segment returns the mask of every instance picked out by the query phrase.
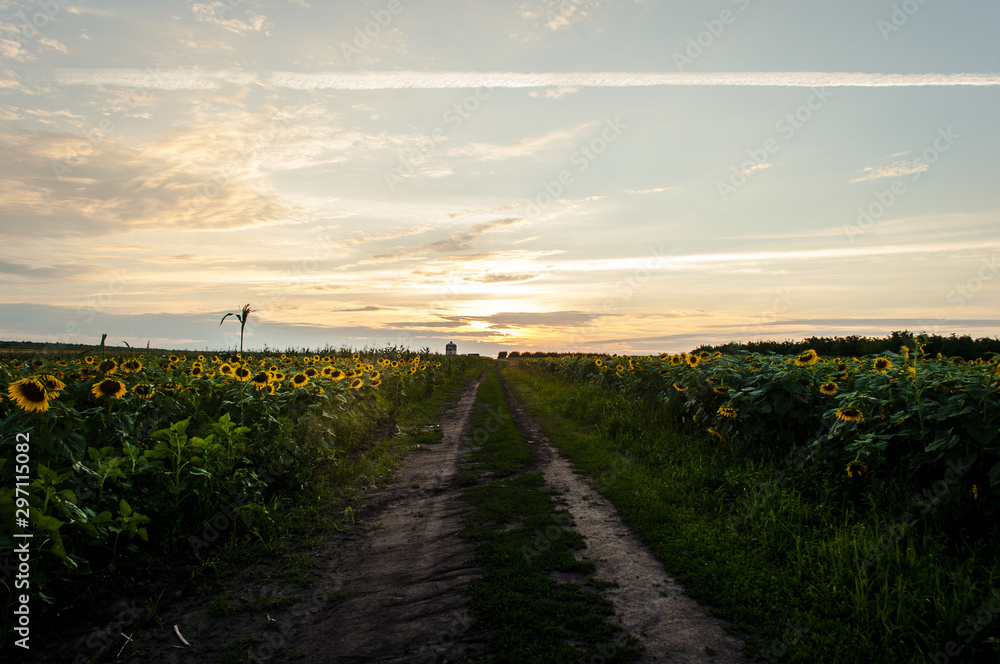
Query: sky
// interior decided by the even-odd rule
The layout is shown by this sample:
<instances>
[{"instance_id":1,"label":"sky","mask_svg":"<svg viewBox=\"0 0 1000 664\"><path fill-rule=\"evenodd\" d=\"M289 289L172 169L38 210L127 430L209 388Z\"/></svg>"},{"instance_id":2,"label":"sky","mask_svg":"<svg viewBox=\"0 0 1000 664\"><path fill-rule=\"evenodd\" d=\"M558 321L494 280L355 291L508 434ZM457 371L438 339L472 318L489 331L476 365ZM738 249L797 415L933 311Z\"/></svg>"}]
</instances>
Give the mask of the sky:
<instances>
[{"instance_id":1,"label":"sky","mask_svg":"<svg viewBox=\"0 0 1000 664\"><path fill-rule=\"evenodd\" d=\"M248 349L426 347L438 353L453 340L461 353L540 350L640 354L687 351L706 343L856 334L882 336L894 330L1000 336L1000 125L1000 4L986 0L769 0L530 0L510 2L255 0L131 2L124 0L0 0L0 339L95 343L107 332L109 344L217 351L239 345L240 323L222 316L251 304L244 342Z\"/></svg>"}]
</instances>

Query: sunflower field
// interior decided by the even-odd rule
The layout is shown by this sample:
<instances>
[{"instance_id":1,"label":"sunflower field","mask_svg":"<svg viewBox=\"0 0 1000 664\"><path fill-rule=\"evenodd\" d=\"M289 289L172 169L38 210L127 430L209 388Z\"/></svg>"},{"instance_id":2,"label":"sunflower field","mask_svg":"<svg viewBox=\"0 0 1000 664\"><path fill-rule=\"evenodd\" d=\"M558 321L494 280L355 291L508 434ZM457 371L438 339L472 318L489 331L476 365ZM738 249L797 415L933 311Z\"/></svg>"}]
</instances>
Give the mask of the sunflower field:
<instances>
[{"instance_id":1,"label":"sunflower field","mask_svg":"<svg viewBox=\"0 0 1000 664\"><path fill-rule=\"evenodd\" d=\"M951 468L963 467L963 484L969 484L969 496L990 512L1000 505L1000 367L996 354L988 361L926 355L918 343L916 348L901 347L898 352L855 358L821 358L812 349L793 356L757 354L729 355L708 352L639 357L575 356L526 360L526 364L589 383L598 384L624 395L661 406L688 433L702 433L719 444L736 441L741 445L779 459L798 447L835 462L831 466L848 478L862 474L924 482L944 477Z\"/></svg>"},{"instance_id":2,"label":"sunflower field","mask_svg":"<svg viewBox=\"0 0 1000 664\"><path fill-rule=\"evenodd\" d=\"M226 529L265 542L282 529L275 510L312 481L334 481L379 435L394 426L400 415L443 385L477 370L479 358L423 356L391 348L356 353L295 354L99 353L0 359L0 509L3 524L15 522L14 439L20 433L29 437L31 477L28 498L33 533L32 588L42 601L61 604L88 579L128 576L161 562L171 553L200 555L218 541L204 539L205 525L225 505L236 521ZM9 561L14 546L10 531L0 531L0 560ZM12 575L2 578L5 592L12 593Z\"/></svg>"},{"instance_id":3,"label":"sunflower field","mask_svg":"<svg viewBox=\"0 0 1000 664\"><path fill-rule=\"evenodd\" d=\"M624 518L690 592L751 633L759 635L752 652L773 661L850 663L951 661L1000 662L1000 588L1000 371L995 353L975 360L929 354L916 342L895 351L857 357L824 357L809 348L796 354L696 352L653 356L576 355L523 359L507 369L550 438L621 512Z\"/></svg>"}]
</instances>

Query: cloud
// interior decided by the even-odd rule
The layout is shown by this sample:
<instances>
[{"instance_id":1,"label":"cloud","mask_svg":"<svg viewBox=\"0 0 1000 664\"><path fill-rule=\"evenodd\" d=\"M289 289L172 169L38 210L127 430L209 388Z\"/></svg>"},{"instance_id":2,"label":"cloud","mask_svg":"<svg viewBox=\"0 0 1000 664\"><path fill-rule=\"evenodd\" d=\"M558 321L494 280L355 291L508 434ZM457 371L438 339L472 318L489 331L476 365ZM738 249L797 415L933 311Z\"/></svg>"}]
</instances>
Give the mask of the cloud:
<instances>
[{"instance_id":1,"label":"cloud","mask_svg":"<svg viewBox=\"0 0 1000 664\"><path fill-rule=\"evenodd\" d=\"M849 180L852 183L888 178L894 178L907 176L927 171L930 165L929 163L921 159L897 161L887 166L875 167L864 167L862 176Z\"/></svg>"},{"instance_id":2,"label":"cloud","mask_svg":"<svg viewBox=\"0 0 1000 664\"><path fill-rule=\"evenodd\" d=\"M506 228L524 221L520 218L509 218L472 225L467 231L461 232L444 239L411 247L400 248L391 253L377 255L365 260L360 261L357 265L363 265L398 262L403 260L414 259L431 253L446 254L455 254L473 249L475 240L482 235L500 229Z\"/></svg>"},{"instance_id":3,"label":"cloud","mask_svg":"<svg viewBox=\"0 0 1000 664\"><path fill-rule=\"evenodd\" d=\"M60 279L65 279L69 277L78 277L89 272L86 268L75 266L70 266L64 265L53 267L34 267L20 263L12 262L0 259L0 273L21 277L37 278L51 280Z\"/></svg>"},{"instance_id":4,"label":"cloud","mask_svg":"<svg viewBox=\"0 0 1000 664\"><path fill-rule=\"evenodd\" d=\"M153 71L133 69L63 69L57 71L56 81L65 85L98 85L170 90L218 89L230 85L257 85L267 88L282 88L302 90L344 90L512 88L695 86L762 87L866 87L1000 86L1000 74L988 73L921 74L889 74L858 72L548 72L535 73L515 72L466 72L376 71L354 72L254 72L242 70L219 70L181 69Z\"/></svg>"},{"instance_id":5,"label":"cloud","mask_svg":"<svg viewBox=\"0 0 1000 664\"><path fill-rule=\"evenodd\" d=\"M471 280L483 283L501 283L522 282L531 280L537 278L538 274L519 274L497 273L489 273L478 277L473 277Z\"/></svg>"},{"instance_id":6,"label":"cloud","mask_svg":"<svg viewBox=\"0 0 1000 664\"><path fill-rule=\"evenodd\" d=\"M560 99L573 94L579 91L579 88L574 86L559 86L557 87L549 88L542 90L533 90L528 93L528 97L551 99Z\"/></svg>"},{"instance_id":7,"label":"cloud","mask_svg":"<svg viewBox=\"0 0 1000 664\"><path fill-rule=\"evenodd\" d=\"M577 140L577 136L601 124L596 122L589 122L566 128L557 128L540 135L527 137L508 144L473 142L451 148L446 151L447 156L460 156L467 157L480 161L492 161L523 157L530 157L553 150L567 147Z\"/></svg>"},{"instance_id":8,"label":"cloud","mask_svg":"<svg viewBox=\"0 0 1000 664\"><path fill-rule=\"evenodd\" d=\"M273 24L266 16L257 14L249 10L245 13L250 17L250 21L242 21L236 18L224 18L227 12L233 11L232 7L222 2L214 2L210 4L194 4L190 7L197 21L209 23L223 28L241 36L245 35L251 32L257 32L268 35Z\"/></svg>"},{"instance_id":9,"label":"cloud","mask_svg":"<svg viewBox=\"0 0 1000 664\"><path fill-rule=\"evenodd\" d=\"M642 194L658 193L667 191L677 190L681 188L677 186L668 186L666 187L662 187L646 189L636 190L624 190L624 193L637 195Z\"/></svg>"}]
</instances>

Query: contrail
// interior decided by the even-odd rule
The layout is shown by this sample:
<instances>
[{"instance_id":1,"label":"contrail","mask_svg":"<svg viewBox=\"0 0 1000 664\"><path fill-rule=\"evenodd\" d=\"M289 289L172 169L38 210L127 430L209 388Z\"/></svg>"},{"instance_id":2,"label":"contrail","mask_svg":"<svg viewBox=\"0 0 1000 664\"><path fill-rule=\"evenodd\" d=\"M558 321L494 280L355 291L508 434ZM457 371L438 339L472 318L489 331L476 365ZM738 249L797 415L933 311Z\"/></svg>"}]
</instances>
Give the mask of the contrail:
<instances>
[{"instance_id":1,"label":"contrail","mask_svg":"<svg viewBox=\"0 0 1000 664\"><path fill-rule=\"evenodd\" d=\"M316 73L182 70L98 69L62 69L57 72L57 82L67 85L94 85L171 90L216 89L230 85L305 90L380 90L465 88L614 87L686 86L823 87L907 87L992 86L1000 85L1000 73L896 74L845 72L558 72L533 73L513 72L428 72L408 71L320 72Z\"/></svg>"}]
</instances>

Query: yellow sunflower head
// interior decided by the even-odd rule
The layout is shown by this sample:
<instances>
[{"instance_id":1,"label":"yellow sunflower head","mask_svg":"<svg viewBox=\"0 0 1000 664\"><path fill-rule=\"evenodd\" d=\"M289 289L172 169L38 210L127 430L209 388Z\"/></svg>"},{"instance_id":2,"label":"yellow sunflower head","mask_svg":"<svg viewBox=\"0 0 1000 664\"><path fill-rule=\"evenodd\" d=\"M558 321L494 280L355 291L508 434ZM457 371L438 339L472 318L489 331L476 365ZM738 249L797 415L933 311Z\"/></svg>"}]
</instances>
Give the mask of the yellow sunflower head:
<instances>
[{"instance_id":1,"label":"yellow sunflower head","mask_svg":"<svg viewBox=\"0 0 1000 664\"><path fill-rule=\"evenodd\" d=\"M240 367L234 370L233 375L239 380L243 382L249 381L253 375L251 371L244 367Z\"/></svg>"},{"instance_id":2,"label":"yellow sunflower head","mask_svg":"<svg viewBox=\"0 0 1000 664\"><path fill-rule=\"evenodd\" d=\"M24 378L10 384L8 388L8 396L22 409L30 412L34 411L41 412L47 411L49 407L49 396L42 382L36 378Z\"/></svg>"},{"instance_id":3,"label":"yellow sunflower head","mask_svg":"<svg viewBox=\"0 0 1000 664\"><path fill-rule=\"evenodd\" d=\"M713 387L713 391L717 394L725 394L731 389L727 386L720 386Z\"/></svg>"},{"instance_id":4,"label":"yellow sunflower head","mask_svg":"<svg viewBox=\"0 0 1000 664\"><path fill-rule=\"evenodd\" d=\"M232 366L228 363L223 363L219 368L219 373L225 376L232 376L234 371Z\"/></svg>"},{"instance_id":5,"label":"yellow sunflower head","mask_svg":"<svg viewBox=\"0 0 1000 664\"><path fill-rule=\"evenodd\" d=\"M47 393L50 399L58 396L58 392L66 386L64 382L58 377L51 374L40 374L34 377L41 382Z\"/></svg>"},{"instance_id":6,"label":"yellow sunflower head","mask_svg":"<svg viewBox=\"0 0 1000 664\"><path fill-rule=\"evenodd\" d=\"M805 366L809 366L816 363L819 359L818 355L815 350L809 349L799 354L796 359L795 364L800 367Z\"/></svg>"},{"instance_id":7,"label":"yellow sunflower head","mask_svg":"<svg viewBox=\"0 0 1000 664\"><path fill-rule=\"evenodd\" d=\"M270 375L265 372L260 372L253 376L250 382L254 385L255 389L264 389L270 382Z\"/></svg>"},{"instance_id":8,"label":"yellow sunflower head","mask_svg":"<svg viewBox=\"0 0 1000 664\"><path fill-rule=\"evenodd\" d=\"M885 374L889 371L888 370L893 368L893 364L888 358L884 357L880 357L875 360L873 367L873 371L878 373Z\"/></svg>"},{"instance_id":9,"label":"yellow sunflower head","mask_svg":"<svg viewBox=\"0 0 1000 664\"><path fill-rule=\"evenodd\" d=\"M98 398L111 398L120 399L127 391L125 385L120 381L108 378L92 385L92 391L93 395Z\"/></svg>"},{"instance_id":10,"label":"yellow sunflower head","mask_svg":"<svg viewBox=\"0 0 1000 664\"><path fill-rule=\"evenodd\" d=\"M847 474L849 478L859 478L866 474L868 470L867 465L859 461L853 461L846 465Z\"/></svg>"},{"instance_id":11,"label":"yellow sunflower head","mask_svg":"<svg viewBox=\"0 0 1000 664\"><path fill-rule=\"evenodd\" d=\"M852 422L860 422L863 418L863 413L857 408L850 407L843 409L838 409L836 412L836 417L842 420Z\"/></svg>"},{"instance_id":12,"label":"yellow sunflower head","mask_svg":"<svg viewBox=\"0 0 1000 664\"><path fill-rule=\"evenodd\" d=\"M363 386L363 382L361 379L357 378L352 381L352 382L349 387L353 389L357 389Z\"/></svg>"},{"instance_id":13,"label":"yellow sunflower head","mask_svg":"<svg viewBox=\"0 0 1000 664\"><path fill-rule=\"evenodd\" d=\"M147 399L151 398L156 389L150 383L141 383L134 386L132 390L133 395L140 399Z\"/></svg>"},{"instance_id":14,"label":"yellow sunflower head","mask_svg":"<svg viewBox=\"0 0 1000 664\"><path fill-rule=\"evenodd\" d=\"M299 372L294 375L291 380L293 387L301 387L306 385L309 380L308 376L304 373Z\"/></svg>"},{"instance_id":15,"label":"yellow sunflower head","mask_svg":"<svg viewBox=\"0 0 1000 664\"><path fill-rule=\"evenodd\" d=\"M731 407L723 406L718 409L718 413L725 417L732 418L736 418L738 414L736 410Z\"/></svg>"},{"instance_id":16,"label":"yellow sunflower head","mask_svg":"<svg viewBox=\"0 0 1000 664\"><path fill-rule=\"evenodd\" d=\"M99 372L106 374L112 374L116 372L118 368L118 364L114 358L107 358L100 362L97 368Z\"/></svg>"},{"instance_id":17,"label":"yellow sunflower head","mask_svg":"<svg viewBox=\"0 0 1000 664\"><path fill-rule=\"evenodd\" d=\"M838 388L837 383L831 381L823 384L819 388L821 393L825 395L832 396L837 394Z\"/></svg>"}]
</instances>

